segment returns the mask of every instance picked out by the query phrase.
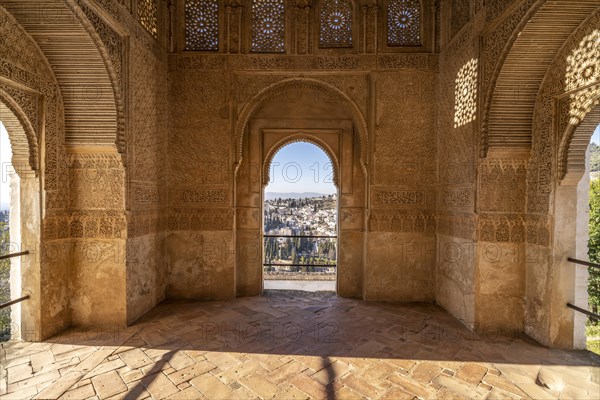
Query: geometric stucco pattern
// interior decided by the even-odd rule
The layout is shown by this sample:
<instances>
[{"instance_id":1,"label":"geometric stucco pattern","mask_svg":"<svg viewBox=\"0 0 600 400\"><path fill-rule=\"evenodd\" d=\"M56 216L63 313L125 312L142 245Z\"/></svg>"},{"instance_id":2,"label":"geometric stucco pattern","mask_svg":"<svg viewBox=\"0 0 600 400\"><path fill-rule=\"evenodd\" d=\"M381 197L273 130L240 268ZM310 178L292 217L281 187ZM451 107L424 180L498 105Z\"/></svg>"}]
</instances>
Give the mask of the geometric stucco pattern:
<instances>
[{"instance_id":1,"label":"geometric stucco pattern","mask_svg":"<svg viewBox=\"0 0 600 400\"><path fill-rule=\"evenodd\" d=\"M66 155L64 147L64 127L62 101L54 75L44 56L40 53L39 49L31 38L4 8L0 8L0 32L18 32L14 39L0 43L2 58L2 66L0 74L15 84L28 88L27 92L5 85L5 93L24 111L27 116L31 130L36 134L35 142L38 141L37 132L38 126L32 125L42 121L44 126L46 143L45 148L45 185L48 210L67 208L68 184L66 170ZM45 119L41 121L38 105L42 98L46 105ZM37 154L30 153L30 161L38 160ZM32 146L29 152L36 152L36 146ZM38 101L30 96L36 96Z\"/></svg>"},{"instance_id":2,"label":"geometric stucco pattern","mask_svg":"<svg viewBox=\"0 0 600 400\"><path fill-rule=\"evenodd\" d=\"M579 79L570 78L568 61L578 50L582 43L586 43L584 39L595 33L600 16L600 11L596 11L569 39L560 53L556 56L545 77L535 108L532 157L528 169L528 211L538 213L547 213L554 174L560 172L559 180L566 172L566 152L561 148L560 158L556 160L552 153L552 148L565 141L564 137L555 135L553 125L556 121L552 108L553 103L564 94L567 90L572 93L579 93L577 89L581 84L584 88L589 86L588 79L583 77ZM589 76L589 80L598 80L595 72ZM584 68L579 72L583 75L588 69ZM565 130L557 134L563 136Z\"/></svg>"}]
</instances>

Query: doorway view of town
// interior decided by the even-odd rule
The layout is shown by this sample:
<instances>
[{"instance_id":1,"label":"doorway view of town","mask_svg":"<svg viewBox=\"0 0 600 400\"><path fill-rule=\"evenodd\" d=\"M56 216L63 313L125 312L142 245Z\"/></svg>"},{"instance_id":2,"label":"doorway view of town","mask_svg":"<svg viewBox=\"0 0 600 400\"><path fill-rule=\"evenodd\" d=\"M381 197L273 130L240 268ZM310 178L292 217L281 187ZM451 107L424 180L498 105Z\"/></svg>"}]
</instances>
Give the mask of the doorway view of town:
<instances>
[{"instance_id":1,"label":"doorway view of town","mask_svg":"<svg viewBox=\"0 0 600 400\"><path fill-rule=\"evenodd\" d=\"M263 213L264 229L264 290L335 291L336 285L337 257L337 217L338 201L337 190L333 180L334 170L330 158L322 149L313 144L305 142L294 142L281 148L272 159L269 170L269 182L264 191Z\"/></svg>"}]
</instances>

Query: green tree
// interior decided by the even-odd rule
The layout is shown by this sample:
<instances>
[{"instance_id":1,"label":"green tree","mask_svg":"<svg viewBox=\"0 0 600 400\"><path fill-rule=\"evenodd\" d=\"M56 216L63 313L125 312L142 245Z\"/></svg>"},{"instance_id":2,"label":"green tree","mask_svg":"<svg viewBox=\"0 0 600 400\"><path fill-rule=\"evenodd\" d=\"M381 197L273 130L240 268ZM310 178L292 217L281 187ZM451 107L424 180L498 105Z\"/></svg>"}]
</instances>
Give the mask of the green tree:
<instances>
[{"instance_id":1,"label":"green tree","mask_svg":"<svg viewBox=\"0 0 600 400\"><path fill-rule=\"evenodd\" d=\"M4 260L0 260L0 303L10 301L10 262L9 258ZM10 307L0 310L0 342L10 339ZM8 253L10 239L7 227L7 222L0 222L0 254Z\"/></svg>"},{"instance_id":2,"label":"green tree","mask_svg":"<svg viewBox=\"0 0 600 400\"><path fill-rule=\"evenodd\" d=\"M600 179L591 180L590 189L589 224L588 256L592 263L600 264ZM588 288L590 310L596 314L600 309L600 271L596 268L589 267L590 274Z\"/></svg>"}]
</instances>

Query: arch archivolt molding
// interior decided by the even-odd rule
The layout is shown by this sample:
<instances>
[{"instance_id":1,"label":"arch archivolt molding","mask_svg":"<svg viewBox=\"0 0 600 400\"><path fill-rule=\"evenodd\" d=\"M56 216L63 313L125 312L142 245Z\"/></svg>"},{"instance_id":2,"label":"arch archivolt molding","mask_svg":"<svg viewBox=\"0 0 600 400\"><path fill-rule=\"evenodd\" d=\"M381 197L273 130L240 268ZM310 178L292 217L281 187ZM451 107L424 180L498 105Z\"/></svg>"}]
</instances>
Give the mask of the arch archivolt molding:
<instances>
[{"instance_id":1,"label":"arch archivolt molding","mask_svg":"<svg viewBox=\"0 0 600 400\"><path fill-rule=\"evenodd\" d=\"M593 88L582 89L590 92L590 96L585 103L581 104L577 107L578 115L570 117L565 128L559 131L560 141L558 151L558 179L560 184L576 184L582 177L586 169L586 150L594 131L600 122L600 85L597 85ZM569 109L566 107L559 107L562 109ZM561 119L566 117L561 115Z\"/></svg>"},{"instance_id":2,"label":"arch archivolt molding","mask_svg":"<svg viewBox=\"0 0 600 400\"><path fill-rule=\"evenodd\" d=\"M41 116L39 107L41 100L38 95L30 93L24 91L4 84L0 84L0 111L5 107L10 111L1 113L2 121L8 129L12 150L14 168L19 172L25 170L24 166L19 164L24 160L28 160L28 166L37 174L39 171L38 124L37 123ZM15 129L12 128L21 125Z\"/></svg>"},{"instance_id":3,"label":"arch archivolt molding","mask_svg":"<svg viewBox=\"0 0 600 400\"><path fill-rule=\"evenodd\" d=\"M274 157L281 149L290 144L303 142L304 143L308 143L316 146L325 152L331 161L333 170L333 182L336 187L339 188L339 162L333 149L322 140L313 134L302 132L293 134L279 141L270 148L264 159L263 166L262 165L263 188L267 186L270 181L270 168Z\"/></svg>"},{"instance_id":4,"label":"arch archivolt molding","mask_svg":"<svg viewBox=\"0 0 600 400\"><path fill-rule=\"evenodd\" d=\"M600 71L596 70L595 75L587 76L586 67L574 75L576 79L569 78L568 71L574 69L568 63L581 57L569 58L582 48L586 38L598 31L600 22L600 11L597 10L570 36L556 56L548 69L538 94L534 111L532 139L532 153L529 170L528 185L533 185L529 190L529 205L535 211L548 211L548 199L544 200L544 210L533 206L543 200L538 196L546 196L552 192L553 182L564 183L572 181L577 174L580 179L585 167L585 152L591 136L588 128L581 126L583 122L590 123L591 118L585 118L594 110L600 99ZM583 146L572 146L575 140L581 143L582 140L587 144ZM577 75L586 73L585 79L579 79Z\"/></svg>"},{"instance_id":5,"label":"arch archivolt molding","mask_svg":"<svg viewBox=\"0 0 600 400\"><path fill-rule=\"evenodd\" d=\"M0 87L4 92L1 96L3 101L19 120L27 139L29 150L29 162L33 170L43 173L43 182L46 195L46 209L66 209L68 201L68 180L64 168L66 157L63 103L58 83L48 61L35 41L5 8L0 7L0 28L12 33L14 41L10 47L2 48L0 63ZM41 148L44 152L43 165L40 155Z\"/></svg>"},{"instance_id":6,"label":"arch archivolt molding","mask_svg":"<svg viewBox=\"0 0 600 400\"><path fill-rule=\"evenodd\" d=\"M314 91L339 100L341 105L350 113L354 126L355 131L359 134L361 166L365 172L368 164L368 156L369 152L368 143L368 128L364 117L357 104L344 93L335 87L327 83L309 78L292 78L278 82L267 87L262 90L251 99L244 107L239 114L236 121L234 131L236 147L235 154L236 165L241 163L243 151L244 141L247 140L249 122L252 117L264 104L289 90L303 90Z\"/></svg>"}]
</instances>

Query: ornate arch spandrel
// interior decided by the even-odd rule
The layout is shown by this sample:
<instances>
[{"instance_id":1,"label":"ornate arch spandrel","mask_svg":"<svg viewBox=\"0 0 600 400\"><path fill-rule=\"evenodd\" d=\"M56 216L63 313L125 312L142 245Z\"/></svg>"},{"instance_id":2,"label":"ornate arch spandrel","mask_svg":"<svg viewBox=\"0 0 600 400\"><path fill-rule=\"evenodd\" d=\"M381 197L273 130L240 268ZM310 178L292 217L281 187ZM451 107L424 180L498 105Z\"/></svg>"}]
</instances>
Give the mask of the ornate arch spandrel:
<instances>
[{"instance_id":1,"label":"ornate arch spandrel","mask_svg":"<svg viewBox=\"0 0 600 400\"><path fill-rule=\"evenodd\" d=\"M562 139L559 145L558 154L558 179L560 184L577 184L585 172L586 168L586 148L576 145L582 143L590 144L589 143L596 128L600 123L600 85L596 90L596 95L582 108L583 116L577 125L568 125L564 133L561 134Z\"/></svg>"},{"instance_id":2,"label":"ornate arch spandrel","mask_svg":"<svg viewBox=\"0 0 600 400\"><path fill-rule=\"evenodd\" d=\"M356 129L359 135L361 167L366 176L369 157L369 135L366 121L357 104L345 94L335 87L327 83L315 79L307 78L292 78L278 82L267 87L262 90L249 101L245 105L237 117L234 127L234 134L236 146L234 157L236 165L240 165L243 155L243 146L248 134L247 132L249 122L252 117L264 104L288 90L311 90L338 99L350 114Z\"/></svg>"},{"instance_id":3,"label":"ornate arch spandrel","mask_svg":"<svg viewBox=\"0 0 600 400\"><path fill-rule=\"evenodd\" d=\"M5 107L8 109L9 113L2 113L2 119L6 119L10 122L17 122L21 129L7 129L12 148L13 158L29 161L29 166L37 175L39 171L39 152L37 140L36 130L29 119L26 114L15 100L10 97L4 90L0 89L0 110ZM24 149L16 143L26 141L28 149ZM20 174L21 168L17 167L15 169ZM18 121L10 121L15 118Z\"/></svg>"},{"instance_id":4,"label":"ornate arch spandrel","mask_svg":"<svg viewBox=\"0 0 600 400\"><path fill-rule=\"evenodd\" d=\"M333 150L323 141L314 135L307 133L297 133L289 136L273 145L264 159L262 168L262 172L263 179L262 183L263 189L267 186L270 180L270 167L275 156L278 152L288 145L295 143L306 143L314 145L324 151L327 155L332 163L333 173L333 183L339 190L339 162Z\"/></svg>"}]
</instances>

